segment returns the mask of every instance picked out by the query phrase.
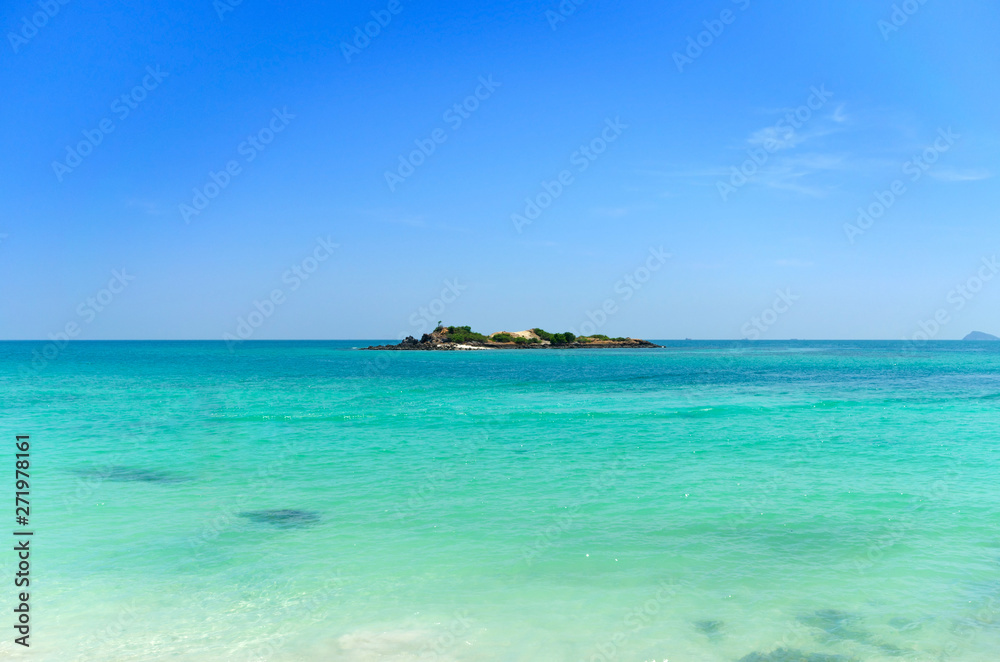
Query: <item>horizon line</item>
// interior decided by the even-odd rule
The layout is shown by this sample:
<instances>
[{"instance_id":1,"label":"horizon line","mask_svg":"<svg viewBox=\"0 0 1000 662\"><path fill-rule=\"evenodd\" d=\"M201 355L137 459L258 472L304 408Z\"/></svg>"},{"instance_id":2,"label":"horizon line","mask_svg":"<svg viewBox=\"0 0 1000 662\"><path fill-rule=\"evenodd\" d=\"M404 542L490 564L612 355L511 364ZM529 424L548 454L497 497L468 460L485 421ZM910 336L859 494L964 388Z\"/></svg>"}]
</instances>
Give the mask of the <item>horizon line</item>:
<instances>
[{"instance_id":1,"label":"horizon line","mask_svg":"<svg viewBox=\"0 0 1000 662\"><path fill-rule=\"evenodd\" d=\"M639 340L655 340L663 342L740 342L751 343L774 342L894 342L909 343L946 342L996 342L996 339L976 340L967 340L963 338L939 339L877 338L784 338L762 339L734 338L632 338ZM62 344L100 342L205 342L234 343L230 340L213 338L184 338L180 339L146 338L71 339L67 340L48 338L21 338L19 339L0 339L0 343L25 342L48 342ZM242 343L290 342L340 342L355 341L364 342L394 340L390 338L372 338L296 338L274 339L242 339L235 342Z\"/></svg>"}]
</instances>

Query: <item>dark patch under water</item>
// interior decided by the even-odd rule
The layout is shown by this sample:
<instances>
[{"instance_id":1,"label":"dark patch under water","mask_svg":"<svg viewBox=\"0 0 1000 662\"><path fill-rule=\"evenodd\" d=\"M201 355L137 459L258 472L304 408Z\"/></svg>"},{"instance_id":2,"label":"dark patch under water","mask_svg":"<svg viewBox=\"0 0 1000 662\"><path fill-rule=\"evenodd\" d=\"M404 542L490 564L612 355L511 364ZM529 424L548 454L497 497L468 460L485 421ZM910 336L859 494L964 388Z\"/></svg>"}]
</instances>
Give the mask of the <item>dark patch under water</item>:
<instances>
[{"instance_id":1,"label":"dark patch under water","mask_svg":"<svg viewBox=\"0 0 1000 662\"><path fill-rule=\"evenodd\" d=\"M693 623L695 628L704 635L711 637L718 636L721 632L724 625L724 621L712 620L700 620Z\"/></svg>"},{"instance_id":2,"label":"dark patch under water","mask_svg":"<svg viewBox=\"0 0 1000 662\"><path fill-rule=\"evenodd\" d=\"M820 629L836 638L848 638L853 640L860 641L870 638L869 634L854 628L854 624L861 619L856 615L833 609L824 609L802 616L799 620L807 625Z\"/></svg>"},{"instance_id":3,"label":"dark patch under water","mask_svg":"<svg viewBox=\"0 0 1000 662\"><path fill-rule=\"evenodd\" d=\"M754 652L740 658L739 662L853 662L853 658L849 658L839 655L834 655L819 653L809 653L793 649L780 648L768 653Z\"/></svg>"},{"instance_id":4,"label":"dark patch under water","mask_svg":"<svg viewBox=\"0 0 1000 662\"><path fill-rule=\"evenodd\" d=\"M900 617L897 617L890 620L889 624L896 629L900 631L909 631L922 628L922 623L919 621L912 621L908 619Z\"/></svg>"},{"instance_id":5,"label":"dark patch under water","mask_svg":"<svg viewBox=\"0 0 1000 662\"><path fill-rule=\"evenodd\" d=\"M290 509L278 509L276 510L266 510L242 512L239 516L246 518L255 523L268 524L284 528L307 526L318 521L319 517L318 512Z\"/></svg>"},{"instance_id":6,"label":"dark patch under water","mask_svg":"<svg viewBox=\"0 0 1000 662\"><path fill-rule=\"evenodd\" d=\"M118 466L80 470L73 472L82 477L93 479L120 482L140 482L166 484L183 482L190 479L185 477L153 470Z\"/></svg>"},{"instance_id":7,"label":"dark patch under water","mask_svg":"<svg viewBox=\"0 0 1000 662\"><path fill-rule=\"evenodd\" d=\"M871 633L857 626L861 619L856 615L833 609L825 609L803 616L799 620L805 624L822 630L827 636L820 638L826 642L843 641L851 641L871 646L891 655L901 655L904 651L895 646L877 641Z\"/></svg>"}]
</instances>

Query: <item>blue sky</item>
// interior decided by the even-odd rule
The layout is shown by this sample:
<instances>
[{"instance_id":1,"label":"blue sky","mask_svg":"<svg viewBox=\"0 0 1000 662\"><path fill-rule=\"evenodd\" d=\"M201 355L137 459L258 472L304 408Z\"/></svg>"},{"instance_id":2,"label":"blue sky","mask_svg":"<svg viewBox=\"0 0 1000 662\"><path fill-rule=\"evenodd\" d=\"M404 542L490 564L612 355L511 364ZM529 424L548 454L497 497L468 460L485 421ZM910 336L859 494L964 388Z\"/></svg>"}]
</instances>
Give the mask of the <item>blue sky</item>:
<instances>
[{"instance_id":1,"label":"blue sky","mask_svg":"<svg viewBox=\"0 0 1000 662\"><path fill-rule=\"evenodd\" d=\"M933 339L959 338L974 329L1000 333L1000 278L993 280L998 242L998 91L1000 6L986 0L852 1L796 3L749 0L690 3L629 2L545 2L415 3L405 1L282 4L271 2L38 3L15 0L3 6L0 75L4 83L0 232L0 339L41 339L70 330L79 339L146 338L256 338L390 338L426 330L432 319L488 331L536 326L658 338L903 338L925 330ZM859 207L879 215L859 223Z\"/></svg>"}]
</instances>

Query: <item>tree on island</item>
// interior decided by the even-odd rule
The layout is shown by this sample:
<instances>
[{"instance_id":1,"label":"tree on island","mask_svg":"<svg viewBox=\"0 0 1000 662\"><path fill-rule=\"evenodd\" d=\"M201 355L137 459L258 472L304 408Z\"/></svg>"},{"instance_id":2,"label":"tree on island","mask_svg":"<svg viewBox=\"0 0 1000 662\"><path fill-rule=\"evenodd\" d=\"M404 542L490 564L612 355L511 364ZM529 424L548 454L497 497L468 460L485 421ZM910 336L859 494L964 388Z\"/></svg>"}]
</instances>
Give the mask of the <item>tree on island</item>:
<instances>
[{"instance_id":1,"label":"tree on island","mask_svg":"<svg viewBox=\"0 0 1000 662\"><path fill-rule=\"evenodd\" d=\"M545 331L539 328L533 328L533 332L541 338L548 341L553 344L563 344L572 343L576 341L577 336L571 332L557 333L553 334Z\"/></svg>"}]
</instances>

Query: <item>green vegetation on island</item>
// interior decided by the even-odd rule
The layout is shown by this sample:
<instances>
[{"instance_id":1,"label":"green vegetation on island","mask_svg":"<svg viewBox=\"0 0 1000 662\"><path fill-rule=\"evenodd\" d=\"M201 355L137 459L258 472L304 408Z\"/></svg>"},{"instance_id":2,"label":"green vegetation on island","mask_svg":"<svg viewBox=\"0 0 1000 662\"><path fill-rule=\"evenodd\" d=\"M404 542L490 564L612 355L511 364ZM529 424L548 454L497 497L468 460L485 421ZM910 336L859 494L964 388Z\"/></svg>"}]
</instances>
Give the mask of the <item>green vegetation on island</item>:
<instances>
[{"instance_id":1,"label":"green vegetation on island","mask_svg":"<svg viewBox=\"0 0 1000 662\"><path fill-rule=\"evenodd\" d=\"M482 334L471 331L471 326L452 326L447 328L439 327L435 329L435 333L443 331L450 342L459 343L466 343L472 341L485 342L489 342L489 338Z\"/></svg>"},{"instance_id":2,"label":"green vegetation on island","mask_svg":"<svg viewBox=\"0 0 1000 662\"><path fill-rule=\"evenodd\" d=\"M410 335L397 345L369 347L365 349L440 350L558 348L605 347L613 348L658 347L644 340L622 337L612 337L602 334L594 334L587 336L579 336L570 331L551 333L540 328L534 328L519 332L501 331L489 335L473 331L471 326L443 326L440 322L431 334L424 334L419 341Z\"/></svg>"}]
</instances>

